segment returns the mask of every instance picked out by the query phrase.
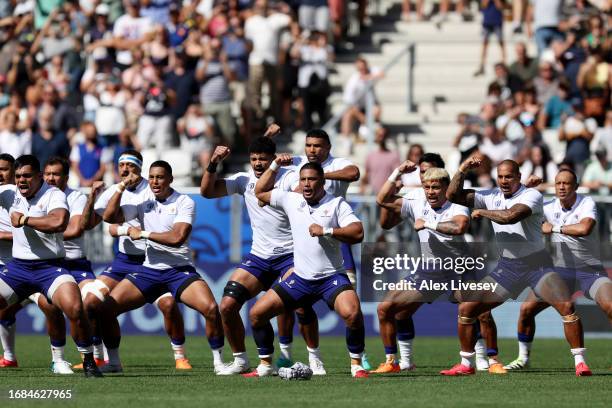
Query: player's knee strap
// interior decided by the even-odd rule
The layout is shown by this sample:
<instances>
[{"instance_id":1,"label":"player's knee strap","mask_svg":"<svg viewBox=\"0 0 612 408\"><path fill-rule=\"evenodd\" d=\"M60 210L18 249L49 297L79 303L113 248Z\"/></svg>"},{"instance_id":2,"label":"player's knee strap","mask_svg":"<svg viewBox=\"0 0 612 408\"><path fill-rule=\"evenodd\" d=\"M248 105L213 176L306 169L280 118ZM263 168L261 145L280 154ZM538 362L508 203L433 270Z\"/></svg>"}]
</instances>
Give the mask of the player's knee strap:
<instances>
[{"instance_id":1,"label":"player's knee strap","mask_svg":"<svg viewBox=\"0 0 612 408\"><path fill-rule=\"evenodd\" d=\"M467 317L459 315L458 316L458 323L460 324L467 325L471 325L475 323L478 319L475 317Z\"/></svg>"},{"instance_id":2,"label":"player's knee strap","mask_svg":"<svg viewBox=\"0 0 612 408\"><path fill-rule=\"evenodd\" d=\"M311 306L308 306L303 308L303 313L297 312L296 313L297 319L299 323L303 325L307 325L311 323L317 318L316 314L312 308Z\"/></svg>"},{"instance_id":3,"label":"player's knee strap","mask_svg":"<svg viewBox=\"0 0 612 408\"><path fill-rule=\"evenodd\" d=\"M569 324L577 322L581 319L580 318L576 313L572 313L572 314L564 316L562 316L562 320L564 324Z\"/></svg>"},{"instance_id":4,"label":"player's knee strap","mask_svg":"<svg viewBox=\"0 0 612 408\"><path fill-rule=\"evenodd\" d=\"M155 306L159 307L159 303L161 299L168 297L172 297L172 294L170 292L166 292L157 298L153 303Z\"/></svg>"},{"instance_id":5,"label":"player's knee strap","mask_svg":"<svg viewBox=\"0 0 612 408\"><path fill-rule=\"evenodd\" d=\"M81 290L82 297L83 301L90 292L93 295L101 301L104 301L105 297L102 291L103 289L110 293L110 290L107 285L103 282L99 280L94 280L96 281L86 283Z\"/></svg>"},{"instance_id":6,"label":"player's knee strap","mask_svg":"<svg viewBox=\"0 0 612 408\"><path fill-rule=\"evenodd\" d=\"M251 297L249 290L245 286L238 282L229 280L224 288L223 296L231 297L237 301L241 305L247 302Z\"/></svg>"},{"instance_id":7,"label":"player's knee strap","mask_svg":"<svg viewBox=\"0 0 612 408\"><path fill-rule=\"evenodd\" d=\"M28 297L29 300L36 305L38 305L38 301L41 295L42 294L38 292L33 294Z\"/></svg>"}]
</instances>

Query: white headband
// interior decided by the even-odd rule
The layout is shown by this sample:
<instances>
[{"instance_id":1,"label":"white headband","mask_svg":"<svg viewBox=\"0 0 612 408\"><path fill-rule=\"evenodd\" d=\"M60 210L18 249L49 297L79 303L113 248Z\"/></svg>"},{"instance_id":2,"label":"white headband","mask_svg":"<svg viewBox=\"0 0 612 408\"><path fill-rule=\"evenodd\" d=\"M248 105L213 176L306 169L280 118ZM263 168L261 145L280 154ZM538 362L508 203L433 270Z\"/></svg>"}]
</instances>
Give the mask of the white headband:
<instances>
[{"instance_id":1,"label":"white headband","mask_svg":"<svg viewBox=\"0 0 612 408\"><path fill-rule=\"evenodd\" d=\"M140 168L142 168L142 161L135 156L133 155L127 154L123 154L118 160L119 164L124 162L131 163L135 165Z\"/></svg>"}]
</instances>

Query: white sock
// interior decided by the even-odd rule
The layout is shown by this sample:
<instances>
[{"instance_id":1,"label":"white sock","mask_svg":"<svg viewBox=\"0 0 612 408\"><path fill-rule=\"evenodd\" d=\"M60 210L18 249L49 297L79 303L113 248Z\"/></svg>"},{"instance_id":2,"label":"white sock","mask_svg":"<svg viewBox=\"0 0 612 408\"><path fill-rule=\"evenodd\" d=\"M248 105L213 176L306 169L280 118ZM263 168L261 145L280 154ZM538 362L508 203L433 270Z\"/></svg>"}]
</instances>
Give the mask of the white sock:
<instances>
[{"instance_id":1,"label":"white sock","mask_svg":"<svg viewBox=\"0 0 612 408\"><path fill-rule=\"evenodd\" d=\"M62 346L58 347L51 345L52 361L55 362L60 362L65 360L64 355L64 348L66 347Z\"/></svg>"},{"instance_id":2,"label":"white sock","mask_svg":"<svg viewBox=\"0 0 612 408\"><path fill-rule=\"evenodd\" d=\"M179 345L177 345L171 342L171 346L173 350L175 360L184 359L185 357L185 352L184 343Z\"/></svg>"},{"instance_id":3,"label":"white sock","mask_svg":"<svg viewBox=\"0 0 612 408\"><path fill-rule=\"evenodd\" d=\"M396 357L396 355L394 354L386 354L386 361L389 362L393 362L394 364Z\"/></svg>"},{"instance_id":4,"label":"white sock","mask_svg":"<svg viewBox=\"0 0 612 408\"><path fill-rule=\"evenodd\" d=\"M475 352L465 352L461 351L460 353L461 359L461 364L469 368L473 367L474 366L474 362Z\"/></svg>"},{"instance_id":5,"label":"white sock","mask_svg":"<svg viewBox=\"0 0 612 408\"><path fill-rule=\"evenodd\" d=\"M292 359L291 354L292 356L292 343L286 343L288 344L280 343L279 342L280 354L280 358L283 358L287 360L291 360Z\"/></svg>"},{"instance_id":6,"label":"white sock","mask_svg":"<svg viewBox=\"0 0 612 408\"><path fill-rule=\"evenodd\" d=\"M574 357L575 363L576 366L581 363L586 363L585 358L584 360L584 355L586 351L586 348L574 348L570 350Z\"/></svg>"},{"instance_id":7,"label":"white sock","mask_svg":"<svg viewBox=\"0 0 612 408\"><path fill-rule=\"evenodd\" d=\"M236 353L233 353L234 361L236 364L240 364L244 365L247 364L248 360L248 357L246 352L240 352Z\"/></svg>"},{"instance_id":8,"label":"white sock","mask_svg":"<svg viewBox=\"0 0 612 408\"><path fill-rule=\"evenodd\" d=\"M4 359L12 361L16 361L15 350L15 344L16 324L14 323L8 327L8 328L0 324L0 339L4 352Z\"/></svg>"},{"instance_id":9,"label":"white sock","mask_svg":"<svg viewBox=\"0 0 612 408\"><path fill-rule=\"evenodd\" d=\"M485 344L483 339L478 339L474 347L477 359L486 359L487 357Z\"/></svg>"},{"instance_id":10,"label":"white sock","mask_svg":"<svg viewBox=\"0 0 612 408\"><path fill-rule=\"evenodd\" d=\"M309 356L309 360L321 360L321 357L320 350L317 346L317 348L313 348L307 347L307 349Z\"/></svg>"},{"instance_id":11,"label":"white sock","mask_svg":"<svg viewBox=\"0 0 612 408\"><path fill-rule=\"evenodd\" d=\"M223 347L220 348L212 350L213 358L213 362L214 366L220 365L223 364L223 357L222 359L223 351Z\"/></svg>"},{"instance_id":12,"label":"white sock","mask_svg":"<svg viewBox=\"0 0 612 408\"><path fill-rule=\"evenodd\" d=\"M412 347L413 339L409 339L411 340L398 340L398 346L400 354L400 362L408 364L412 364Z\"/></svg>"},{"instance_id":13,"label":"white sock","mask_svg":"<svg viewBox=\"0 0 612 408\"><path fill-rule=\"evenodd\" d=\"M93 346L94 348L94 358L97 359L101 360L104 359L104 348L102 343Z\"/></svg>"},{"instance_id":14,"label":"white sock","mask_svg":"<svg viewBox=\"0 0 612 408\"><path fill-rule=\"evenodd\" d=\"M119 355L119 348L111 349L112 348L107 348L108 358L109 364L112 365L121 365L121 363Z\"/></svg>"},{"instance_id":15,"label":"white sock","mask_svg":"<svg viewBox=\"0 0 612 408\"><path fill-rule=\"evenodd\" d=\"M498 357L489 357L488 359L488 363L489 365L498 364L499 362L497 358Z\"/></svg>"},{"instance_id":16,"label":"white sock","mask_svg":"<svg viewBox=\"0 0 612 408\"><path fill-rule=\"evenodd\" d=\"M109 358L108 351L105 345L103 344L102 343L103 351L103 355L104 361L109 361Z\"/></svg>"},{"instance_id":17,"label":"white sock","mask_svg":"<svg viewBox=\"0 0 612 408\"><path fill-rule=\"evenodd\" d=\"M519 341L519 358L523 361L525 362L529 360L530 351L532 344L532 342L523 342Z\"/></svg>"}]
</instances>

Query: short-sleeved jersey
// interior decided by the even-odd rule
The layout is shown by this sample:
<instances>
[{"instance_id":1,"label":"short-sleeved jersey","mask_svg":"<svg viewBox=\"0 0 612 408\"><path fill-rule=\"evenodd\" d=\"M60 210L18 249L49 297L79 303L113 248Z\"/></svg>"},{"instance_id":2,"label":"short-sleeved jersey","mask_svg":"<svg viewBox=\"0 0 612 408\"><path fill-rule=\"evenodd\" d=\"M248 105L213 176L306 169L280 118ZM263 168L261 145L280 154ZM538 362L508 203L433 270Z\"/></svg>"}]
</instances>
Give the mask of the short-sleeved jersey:
<instances>
[{"instance_id":1,"label":"short-sleeved jersey","mask_svg":"<svg viewBox=\"0 0 612 408\"><path fill-rule=\"evenodd\" d=\"M77 216L82 215L87 202L87 196L79 191L67 188L64 191L66 196L70 218ZM66 253L66 259L77 259L85 257L84 246L84 237L82 234L80 237L73 239L64 241L64 245Z\"/></svg>"},{"instance_id":2,"label":"short-sleeved jersey","mask_svg":"<svg viewBox=\"0 0 612 408\"><path fill-rule=\"evenodd\" d=\"M175 223L185 223L193 225L195 218L195 202L188 196L174 191L165 201L157 201L152 192L145 196L137 205L137 216L145 231L161 233L171 231ZM186 265L193 265L191 251L188 245L188 240L179 247L173 247L161 244L150 240L146 240L145 259L144 266L154 269L163 270Z\"/></svg>"},{"instance_id":3,"label":"short-sleeved jersey","mask_svg":"<svg viewBox=\"0 0 612 408\"><path fill-rule=\"evenodd\" d=\"M321 165L325 173L338 171L355 164L344 158L336 158L330 155L328 157ZM326 180L325 187L326 192L336 197L345 197L350 183L345 181L333 180ZM291 168L294 171L292 185L292 189L295 189L299 183L299 172L303 165L309 162L306 156L293 157L293 164Z\"/></svg>"},{"instance_id":4,"label":"short-sleeved jersey","mask_svg":"<svg viewBox=\"0 0 612 408\"><path fill-rule=\"evenodd\" d=\"M16 189L15 185L10 184L6 185L0 186L0 231L5 232L12 232L12 226L9 214L9 211L15 199L15 195ZM5 264L12 258L12 241L4 240L0 240L0 263Z\"/></svg>"},{"instance_id":5,"label":"short-sleeved jersey","mask_svg":"<svg viewBox=\"0 0 612 408\"><path fill-rule=\"evenodd\" d=\"M502 256L508 258L521 258L545 249L541 229L543 219L543 196L536 190L523 185L508 199L498 187L475 192L474 209L501 210L506 210L517 204L527 205L531 210L531 215L514 224L502 225L492 221L497 246Z\"/></svg>"},{"instance_id":6,"label":"short-sleeved jersey","mask_svg":"<svg viewBox=\"0 0 612 408\"><path fill-rule=\"evenodd\" d=\"M284 192L276 189L272 190L270 206L284 210L288 217L291 227L294 245L294 257L295 273L302 278L309 280L316 280L328 277L334 274L344 272L343 259L340 246L341 242L331 237L311 237L309 230L310 225L317 224L325 228L332 228L345 227L354 222L360 222L347 202L341 197L334 197L330 194L326 194L317 204L312 206L307 203L302 194L291 192Z\"/></svg>"},{"instance_id":7,"label":"short-sleeved jersey","mask_svg":"<svg viewBox=\"0 0 612 408\"><path fill-rule=\"evenodd\" d=\"M599 253L599 241L596 227L590 234L582 237L571 236L559 233L552 233L551 240L555 245L554 257L555 265L563 267L574 267L581 266L585 264L592 265L596 265L600 264ZM597 212L595 203L591 197L581 195L577 194L576 200L570 209L564 209L559 199L556 198L544 204L544 213L546 221L555 226L563 226L577 224L587 217L597 221Z\"/></svg>"},{"instance_id":8,"label":"short-sleeved jersey","mask_svg":"<svg viewBox=\"0 0 612 408\"><path fill-rule=\"evenodd\" d=\"M402 219L409 219L413 221L417 219L422 219L427 222L444 222L449 221L454 217L458 215L469 217L469 211L467 207L452 203L447 201L439 208L433 209L426 199L410 199L403 197L402 202L401 215ZM432 238L440 242L448 241L461 242L465 241L463 235L450 235L425 228L417 232L421 243L429 242Z\"/></svg>"},{"instance_id":9,"label":"short-sleeved jersey","mask_svg":"<svg viewBox=\"0 0 612 408\"><path fill-rule=\"evenodd\" d=\"M136 208L137 204L142 200L142 195L148 195L150 191L147 180L143 178L134 190L125 190L122 195L120 205L125 217L127 221L122 225L137 227L141 227L137 217ZM119 251L125 254L132 255L143 255L145 250L145 242L142 240L133 241L127 236L121 236L119 239ZM94 209L98 215L102 216L111 198L116 191L116 185L113 185L103 192L97 200L94 206Z\"/></svg>"},{"instance_id":10,"label":"short-sleeved jersey","mask_svg":"<svg viewBox=\"0 0 612 408\"><path fill-rule=\"evenodd\" d=\"M12 229L13 237L12 256L17 259L26 260L43 260L65 258L65 253L63 237L63 232L53 233L44 233L26 226L26 227ZM66 196L62 191L43 182L41 187L35 195L28 200L17 190L14 202L9 213L18 212L31 217L42 217L46 216L55 209L61 209L68 210L68 206Z\"/></svg>"},{"instance_id":11,"label":"short-sleeved jersey","mask_svg":"<svg viewBox=\"0 0 612 408\"><path fill-rule=\"evenodd\" d=\"M259 201L253 192L258 179L250 169L249 172L242 172L225 179L226 187L228 194L238 194L243 196L253 231L253 240L250 252L264 260L293 252L293 241L289 221L286 214L281 210L269 206L259 207ZM274 188L283 191L291 191L292 171L281 167L276 176Z\"/></svg>"}]
</instances>

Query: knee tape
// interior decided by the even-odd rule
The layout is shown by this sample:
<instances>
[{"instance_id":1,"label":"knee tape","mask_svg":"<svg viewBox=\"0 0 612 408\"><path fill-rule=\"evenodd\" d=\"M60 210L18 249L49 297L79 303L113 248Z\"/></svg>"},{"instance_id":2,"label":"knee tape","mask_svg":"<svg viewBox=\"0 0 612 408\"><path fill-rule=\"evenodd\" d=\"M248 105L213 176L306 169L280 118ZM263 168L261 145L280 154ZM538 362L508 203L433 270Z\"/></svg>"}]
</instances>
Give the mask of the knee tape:
<instances>
[{"instance_id":1,"label":"knee tape","mask_svg":"<svg viewBox=\"0 0 612 408\"><path fill-rule=\"evenodd\" d=\"M225 296L233 298L241 305L247 302L251 297L250 293L246 287L240 283L235 281L229 280L224 288L223 296Z\"/></svg>"},{"instance_id":2,"label":"knee tape","mask_svg":"<svg viewBox=\"0 0 612 408\"><path fill-rule=\"evenodd\" d=\"M103 282L99 280L94 280L96 281L86 283L81 290L82 299L85 300L86 296L90 293L100 300L104 302L105 296L102 291L103 289L110 293L110 290L107 285Z\"/></svg>"},{"instance_id":3,"label":"knee tape","mask_svg":"<svg viewBox=\"0 0 612 408\"><path fill-rule=\"evenodd\" d=\"M458 323L460 324L467 325L471 325L475 323L478 319L475 317L466 317L459 315L458 318Z\"/></svg>"},{"instance_id":4,"label":"knee tape","mask_svg":"<svg viewBox=\"0 0 612 408\"><path fill-rule=\"evenodd\" d=\"M580 318L576 313L572 313L572 314L564 316L562 316L563 323L565 324L569 324L577 322L581 319Z\"/></svg>"}]
</instances>

